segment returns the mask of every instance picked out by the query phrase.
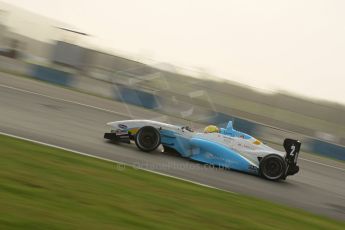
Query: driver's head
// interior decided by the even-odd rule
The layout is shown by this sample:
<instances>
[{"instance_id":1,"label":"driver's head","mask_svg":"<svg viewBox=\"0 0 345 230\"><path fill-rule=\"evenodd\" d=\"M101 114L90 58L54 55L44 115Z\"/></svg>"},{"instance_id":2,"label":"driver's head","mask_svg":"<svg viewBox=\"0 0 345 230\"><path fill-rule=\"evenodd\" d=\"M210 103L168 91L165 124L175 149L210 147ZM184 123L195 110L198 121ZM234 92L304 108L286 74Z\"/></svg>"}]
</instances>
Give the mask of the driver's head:
<instances>
[{"instance_id":1,"label":"driver's head","mask_svg":"<svg viewBox=\"0 0 345 230\"><path fill-rule=\"evenodd\" d=\"M219 133L219 128L218 127L213 125L210 125L206 127L205 126L204 133Z\"/></svg>"}]
</instances>

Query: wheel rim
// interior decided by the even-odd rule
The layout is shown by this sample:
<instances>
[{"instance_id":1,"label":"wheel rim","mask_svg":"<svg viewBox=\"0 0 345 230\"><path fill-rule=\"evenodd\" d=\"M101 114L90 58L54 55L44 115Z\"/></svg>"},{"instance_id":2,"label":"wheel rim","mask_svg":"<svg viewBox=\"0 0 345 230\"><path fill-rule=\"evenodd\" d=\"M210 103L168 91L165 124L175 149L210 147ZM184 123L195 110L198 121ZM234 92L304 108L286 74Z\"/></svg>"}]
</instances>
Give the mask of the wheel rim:
<instances>
[{"instance_id":1,"label":"wheel rim","mask_svg":"<svg viewBox=\"0 0 345 230\"><path fill-rule=\"evenodd\" d=\"M283 165L281 161L275 158L271 158L273 159L267 159L267 161L264 165L264 169L263 171L266 177L270 179L276 179L280 177L282 175L283 171Z\"/></svg>"},{"instance_id":2,"label":"wheel rim","mask_svg":"<svg viewBox=\"0 0 345 230\"><path fill-rule=\"evenodd\" d=\"M143 148L148 149L153 147L156 146L159 140L158 136L156 132L148 131L143 130L143 131L139 133L139 145Z\"/></svg>"}]
</instances>

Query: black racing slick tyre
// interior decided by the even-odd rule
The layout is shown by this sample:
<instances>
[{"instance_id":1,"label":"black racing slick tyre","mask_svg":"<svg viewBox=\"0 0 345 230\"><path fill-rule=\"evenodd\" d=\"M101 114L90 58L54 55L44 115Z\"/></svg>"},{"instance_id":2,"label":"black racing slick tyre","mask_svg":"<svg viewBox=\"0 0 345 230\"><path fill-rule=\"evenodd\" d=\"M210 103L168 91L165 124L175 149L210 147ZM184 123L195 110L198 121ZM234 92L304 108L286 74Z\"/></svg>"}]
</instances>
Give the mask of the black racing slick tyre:
<instances>
[{"instance_id":1,"label":"black racing slick tyre","mask_svg":"<svg viewBox=\"0 0 345 230\"><path fill-rule=\"evenodd\" d=\"M285 176L287 165L284 159L281 157L277 155L272 154L264 157L260 162L260 167L259 165L260 171L260 175L265 178L269 180L275 181L281 179L283 179Z\"/></svg>"},{"instance_id":2,"label":"black racing slick tyre","mask_svg":"<svg viewBox=\"0 0 345 230\"><path fill-rule=\"evenodd\" d=\"M146 126L141 128L140 128L135 136L135 143L138 148L142 151L146 152L150 152L153 151L158 148L159 145L161 140L159 131L155 128L151 126Z\"/></svg>"}]
</instances>

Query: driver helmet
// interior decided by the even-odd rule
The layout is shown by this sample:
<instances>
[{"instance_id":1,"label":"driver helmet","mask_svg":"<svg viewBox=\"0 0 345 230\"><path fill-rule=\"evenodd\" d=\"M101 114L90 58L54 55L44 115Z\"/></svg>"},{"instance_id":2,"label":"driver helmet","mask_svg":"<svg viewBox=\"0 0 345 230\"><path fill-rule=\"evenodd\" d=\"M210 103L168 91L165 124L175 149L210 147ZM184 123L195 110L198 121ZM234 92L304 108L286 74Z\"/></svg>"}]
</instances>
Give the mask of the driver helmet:
<instances>
[{"instance_id":1,"label":"driver helmet","mask_svg":"<svg viewBox=\"0 0 345 230\"><path fill-rule=\"evenodd\" d=\"M205 126L204 133L219 133L219 128L217 126L213 125L210 125L206 127Z\"/></svg>"}]
</instances>

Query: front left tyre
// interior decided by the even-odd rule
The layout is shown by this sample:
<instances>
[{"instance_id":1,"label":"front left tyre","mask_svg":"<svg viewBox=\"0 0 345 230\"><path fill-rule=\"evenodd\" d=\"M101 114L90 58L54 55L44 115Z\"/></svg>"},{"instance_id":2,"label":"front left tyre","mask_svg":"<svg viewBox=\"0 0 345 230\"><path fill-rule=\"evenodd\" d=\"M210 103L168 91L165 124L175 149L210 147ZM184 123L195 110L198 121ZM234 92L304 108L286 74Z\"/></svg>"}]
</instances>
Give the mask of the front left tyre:
<instances>
[{"instance_id":1,"label":"front left tyre","mask_svg":"<svg viewBox=\"0 0 345 230\"><path fill-rule=\"evenodd\" d=\"M159 145L161 140L159 131L155 128L151 126L146 126L141 128L140 128L135 136L135 143L138 148L142 151L146 152L150 152L153 151L158 148Z\"/></svg>"}]
</instances>

